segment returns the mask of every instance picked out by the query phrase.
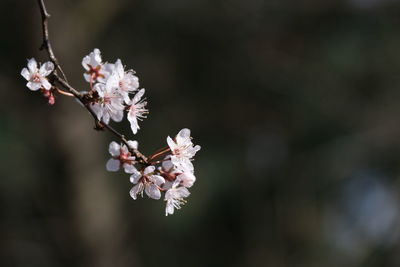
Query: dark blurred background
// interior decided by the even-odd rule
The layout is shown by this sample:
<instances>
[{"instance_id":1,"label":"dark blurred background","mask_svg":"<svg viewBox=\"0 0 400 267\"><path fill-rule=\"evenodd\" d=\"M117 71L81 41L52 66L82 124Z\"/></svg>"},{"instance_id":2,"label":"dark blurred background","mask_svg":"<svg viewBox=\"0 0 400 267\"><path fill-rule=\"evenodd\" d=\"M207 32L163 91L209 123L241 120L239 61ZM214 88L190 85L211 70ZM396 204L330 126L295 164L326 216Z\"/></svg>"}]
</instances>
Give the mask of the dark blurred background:
<instances>
[{"instance_id":1,"label":"dark blurred background","mask_svg":"<svg viewBox=\"0 0 400 267\"><path fill-rule=\"evenodd\" d=\"M191 128L195 143L203 146L195 161L197 181L185 206L172 216L164 217L164 202L145 199L133 201L128 194L131 186L128 176L122 172L110 173L105 170L111 134L94 131L92 117L72 99L58 96L55 106L49 106L41 95L28 90L20 73L28 58L34 57L43 62L47 59L45 53L38 50L41 42L40 14L36 2L3 0L1 9L0 76L0 266L100 266L268 266L275 267L400 266L400 52L400 2L393 0L292 1L240 0L137 0L90 0L46 1L51 15L50 32L54 49L72 85L82 90L89 87L83 78L82 57L98 47L104 59L113 63L118 57L128 67L136 70L142 86L147 89L150 113L136 136L127 136L139 140L141 150L147 154L165 145L166 136L175 134L183 127ZM130 133L128 121L115 126L124 133Z\"/></svg>"}]
</instances>

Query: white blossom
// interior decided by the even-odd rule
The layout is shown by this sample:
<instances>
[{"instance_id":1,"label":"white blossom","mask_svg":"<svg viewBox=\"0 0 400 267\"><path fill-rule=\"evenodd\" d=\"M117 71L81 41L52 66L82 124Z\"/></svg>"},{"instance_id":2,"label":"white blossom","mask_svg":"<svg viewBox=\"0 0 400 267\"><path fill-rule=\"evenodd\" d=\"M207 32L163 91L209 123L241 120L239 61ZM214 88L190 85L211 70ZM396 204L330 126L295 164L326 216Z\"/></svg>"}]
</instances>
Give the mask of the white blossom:
<instances>
[{"instance_id":1,"label":"white blossom","mask_svg":"<svg viewBox=\"0 0 400 267\"><path fill-rule=\"evenodd\" d=\"M185 168L187 166L179 166L184 168L179 169L174 165L170 159L170 156L168 156L163 159L161 170L172 179L177 179L179 180L181 185L188 188L192 187L194 183L196 180L196 178L194 174L193 169ZM164 189L169 189L172 185L165 184Z\"/></svg>"},{"instance_id":2,"label":"white blossom","mask_svg":"<svg viewBox=\"0 0 400 267\"><path fill-rule=\"evenodd\" d=\"M133 172L130 178L131 183L135 184L130 191L130 195L135 201L138 195L143 196L143 190L150 198L157 199L161 199L161 194L160 190L161 186L165 183L165 179L162 176L155 174L155 166L147 166L142 172L136 171Z\"/></svg>"},{"instance_id":3,"label":"white blossom","mask_svg":"<svg viewBox=\"0 0 400 267\"><path fill-rule=\"evenodd\" d=\"M172 155L171 156L171 161L178 169L183 170L188 170L193 171L193 163L192 165L191 160L197 152L202 148L199 145L193 146L190 135L190 130L184 127L177 135L174 140L168 136L167 138L167 142L171 150Z\"/></svg>"},{"instance_id":4,"label":"white blossom","mask_svg":"<svg viewBox=\"0 0 400 267\"><path fill-rule=\"evenodd\" d=\"M54 65L51 61L46 62L38 68L37 61L33 58L28 60L27 68L23 68L21 72L21 74L28 82L26 85L30 90L35 91L40 90L38 89L42 88L46 90L50 90L51 89L51 85L47 79L46 76L48 76L53 70L54 72Z\"/></svg>"},{"instance_id":5,"label":"white blossom","mask_svg":"<svg viewBox=\"0 0 400 267\"><path fill-rule=\"evenodd\" d=\"M124 106L122 103L122 99L120 95L115 91L115 89L106 85L101 83L97 83L94 87L94 89L98 94L98 98L95 102L91 103L92 110L94 111L98 119L98 120L102 121L108 125L110 118L115 121L118 122L122 121L124 113Z\"/></svg>"},{"instance_id":6,"label":"white blossom","mask_svg":"<svg viewBox=\"0 0 400 267\"><path fill-rule=\"evenodd\" d=\"M139 84L138 77L133 74L135 73L131 70L125 71L120 59L118 59L114 65L114 70L111 76L109 77L107 82L108 82L112 83L114 87L116 87L126 103L129 104L130 101L129 94L137 90L139 86Z\"/></svg>"},{"instance_id":7,"label":"white blossom","mask_svg":"<svg viewBox=\"0 0 400 267\"><path fill-rule=\"evenodd\" d=\"M136 134L138 130L140 128L138 124L138 120L142 120L148 116L145 115L149 112L148 111L145 107L147 103L146 101L142 100L141 99L145 92L145 89L141 89L140 91L136 93L136 94L130 102L129 104L130 106L127 117L130 123L133 134Z\"/></svg>"},{"instance_id":8,"label":"white blossom","mask_svg":"<svg viewBox=\"0 0 400 267\"><path fill-rule=\"evenodd\" d=\"M110 143L109 148L109 153L111 154L112 158L109 159L106 164L106 170L114 172L119 170L121 166L123 167L126 173L133 173L137 172L136 168L134 166L135 161L135 157L131 155L126 145L121 145L114 141ZM137 142L135 141L128 141L129 146L132 148L137 149Z\"/></svg>"},{"instance_id":9,"label":"white blossom","mask_svg":"<svg viewBox=\"0 0 400 267\"><path fill-rule=\"evenodd\" d=\"M186 200L183 199L187 197L191 194L190 193L186 187L181 187L179 186L180 182L178 178L173 184L171 188L165 193L165 198L163 199L167 202L166 204L166 208L165 213L167 217L169 213L170 214L172 215L174 213L174 209L180 209L182 205L186 203Z\"/></svg>"},{"instance_id":10,"label":"white blossom","mask_svg":"<svg viewBox=\"0 0 400 267\"><path fill-rule=\"evenodd\" d=\"M177 177L177 179L181 181L181 185L188 188L192 187L196 180L196 178L192 171L188 171L186 172L180 173Z\"/></svg>"},{"instance_id":11,"label":"white blossom","mask_svg":"<svg viewBox=\"0 0 400 267\"><path fill-rule=\"evenodd\" d=\"M94 82L98 81L101 82L105 82L109 75L112 67L112 65L102 63L101 53L99 49L95 48L91 53L83 58L82 62L82 66L85 68L86 72L84 73L84 77L87 82Z\"/></svg>"}]
</instances>

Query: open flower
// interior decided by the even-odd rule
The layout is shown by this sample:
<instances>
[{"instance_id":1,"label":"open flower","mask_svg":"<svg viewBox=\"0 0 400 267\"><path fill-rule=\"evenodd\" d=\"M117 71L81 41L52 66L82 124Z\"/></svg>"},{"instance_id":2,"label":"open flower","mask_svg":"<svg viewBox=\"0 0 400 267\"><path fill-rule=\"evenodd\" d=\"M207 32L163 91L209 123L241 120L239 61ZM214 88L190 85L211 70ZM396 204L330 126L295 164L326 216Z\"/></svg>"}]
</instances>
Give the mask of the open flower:
<instances>
[{"instance_id":1,"label":"open flower","mask_svg":"<svg viewBox=\"0 0 400 267\"><path fill-rule=\"evenodd\" d=\"M108 68L112 65L102 63L102 61L101 54L99 49L95 48L91 53L83 58L82 62L82 66L85 68L86 72L84 73L84 77L86 81L91 83L96 81L105 82L106 79L110 73L110 68Z\"/></svg>"},{"instance_id":2,"label":"open flower","mask_svg":"<svg viewBox=\"0 0 400 267\"><path fill-rule=\"evenodd\" d=\"M125 71L120 59L118 59L114 65L114 70L112 74L108 79L107 82L109 82L113 83L113 86L116 87L126 103L129 104L130 100L129 95L129 93L136 91L138 89L139 85L138 77L134 75L134 71L132 70Z\"/></svg>"},{"instance_id":3,"label":"open flower","mask_svg":"<svg viewBox=\"0 0 400 267\"><path fill-rule=\"evenodd\" d=\"M178 169L183 170L188 170L193 171L193 163L192 165L191 160L197 152L202 148L199 145L193 146L190 135L190 130L184 127L177 135L174 140L168 136L167 138L167 142L171 150L172 155L171 156L171 161Z\"/></svg>"},{"instance_id":4,"label":"open flower","mask_svg":"<svg viewBox=\"0 0 400 267\"><path fill-rule=\"evenodd\" d=\"M160 170L161 173L167 181L171 182L170 183L166 183L163 188L168 189L172 187L172 183L171 181L179 180L181 185L188 188L192 187L194 183L196 180L196 178L193 172L193 169L179 169L174 165L170 159L170 156L168 156L163 160L161 169Z\"/></svg>"},{"instance_id":5,"label":"open flower","mask_svg":"<svg viewBox=\"0 0 400 267\"><path fill-rule=\"evenodd\" d=\"M173 183L172 188L170 188L165 194L165 198L163 199L167 202L166 205L166 215L167 217L169 213L170 214L172 215L174 213L174 209L180 209L182 205L186 203L186 200L183 199L187 197L191 194L190 193L186 187L182 187L181 188L179 179L178 179Z\"/></svg>"},{"instance_id":6,"label":"open flower","mask_svg":"<svg viewBox=\"0 0 400 267\"><path fill-rule=\"evenodd\" d=\"M140 128L138 124L138 120L142 120L142 119L147 117L146 114L148 114L148 110L145 107L147 103L146 101L142 100L141 99L145 92L145 89L141 89L133 98L129 103L130 107L128 112L127 117L130 123L133 134L136 134L138 130Z\"/></svg>"},{"instance_id":7,"label":"open flower","mask_svg":"<svg viewBox=\"0 0 400 267\"><path fill-rule=\"evenodd\" d=\"M151 198L156 199L156 200L161 198L161 194L160 189L165 182L164 178L162 176L155 174L155 166L147 166L142 172L136 171L133 172L130 178L131 183L136 184L130 191L130 195L135 201L138 195L143 195L143 190Z\"/></svg>"},{"instance_id":8,"label":"open flower","mask_svg":"<svg viewBox=\"0 0 400 267\"><path fill-rule=\"evenodd\" d=\"M47 79L46 76L48 76L53 70L54 72L54 64L51 62L46 62L38 68L37 61L33 58L28 60L27 68L23 68L21 72L21 74L28 82L26 85L30 90L35 91L40 90L38 89L42 88L46 90L50 90L51 89L51 85Z\"/></svg>"},{"instance_id":9,"label":"open flower","mask_svg":"<svg viewBox=\"0 0 400 267\"><path fill-rule=\"evenodd\" d=\"M102 121L108 125L110 118L115 121L118 122L122 121L124 113L124 106L122 102L121 96L117 93L115 89L106 85L101 83L97 83L94 87L94 90L98 93L98 97L95 101L91 103L91 107L97 116L98 120Z\"/></svg>"},{"instance_id":10,"label":"open flower","mask_svg":"<svg viewBox=\"0 0 400 267\"><path fill-rule=\"evenodd\" d=\"M121 165L124 169L126 173L133 173L138 170L134 167L135 159L135 157L131 155L126 145L120 145L114 141L110 143L109 148L109 153L111 154L112 158L108 160L106 165L106 169L113 172L118 171L121 167ZM137 141L128 141L130 148L137 149L138 144Z\"/></svg>"}]
</instances>

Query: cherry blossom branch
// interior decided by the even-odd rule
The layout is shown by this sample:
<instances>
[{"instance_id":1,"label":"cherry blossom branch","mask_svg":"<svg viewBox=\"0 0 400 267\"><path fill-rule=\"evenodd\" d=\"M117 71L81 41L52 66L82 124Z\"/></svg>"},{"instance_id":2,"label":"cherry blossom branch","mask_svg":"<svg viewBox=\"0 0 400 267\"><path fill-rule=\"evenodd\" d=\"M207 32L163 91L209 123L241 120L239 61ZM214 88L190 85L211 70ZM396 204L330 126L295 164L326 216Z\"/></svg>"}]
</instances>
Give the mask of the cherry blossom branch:
<instances>
[{"instance_id":1,"label":"cherry blossom branch","mask_svg":"<svg viewBox=\"0 0 400 267\"><path fill-rule=\"evenodd\" d=\"M46 50L50 60L52 61L56 69L53 73L55 80L59 83L73 95L89 112L95 120L95 130L101 130L106 129L109 131L124 143L128 148L135 156L139 163L146 166L149 165L147 157L142 154L141 152L136 149L129 146L128 141L125 136L120 133L109 125L98 119L96 114L90 107L88 103L88 95L81 93L75 89L69 84L65 74L62 69L55 55L50 42L49 38L48 23L48 19L50 15L47 11L44 0L38 0L38 4L39 6L42 19L43 42L40 48L42 50ZM62 77L58 76L57 69L61 72Z\"/></svg>"},{"instance_id":2,"label":"cherry blossom branch","mask_svg":"<svg viewBox=\"0 0 400 267\"><path fill-rule=\"evenodd\" d=\"M112 155L105 165L107 170L113 172L122 169L130 175L129 181L134 185L129 192L131 197L135 200L144 193L152 199L161 199L163 192L166 203L165 215L173 214L175 209L179 209L186 202L185 198L190 195L188 188L192 187L196 179L192 162L196 152L200 150L200 146L193 144L190 130L186 128L182 129L175 137L166 139L168 146L157 150L147 157L137 150L138 142L126 139L124 135L120 133L107 123L111 121L121 122L126 112L126 117L130 124L132 133L136 134L139 129L138 122L147 117L148 111L146 107L147 101L143 97L145 89L139 89L139 81L133 70L125 70L120 58L114 63L103 62L100 50L96 48L88 55L82 59L82 65L85 69L84 78L90 85L90 91L79 91L70 85L53 51L49 38L48 20L50 16L43 0L38 0L42 20L43 42L40 49L46 51L50 60L42 64L37 62L34 58L28 59L27 68L21 69L21 74L27 81L26 86L32 91L40 91L48 100L48 104L54 105L56 93L75 98L90 113L94 120L96 130L107 130L118 139L120 143L113 141L109 144L108 152ZM141 164L140 169L136 168L135 164Z\"/></svg>"}]
</instances>

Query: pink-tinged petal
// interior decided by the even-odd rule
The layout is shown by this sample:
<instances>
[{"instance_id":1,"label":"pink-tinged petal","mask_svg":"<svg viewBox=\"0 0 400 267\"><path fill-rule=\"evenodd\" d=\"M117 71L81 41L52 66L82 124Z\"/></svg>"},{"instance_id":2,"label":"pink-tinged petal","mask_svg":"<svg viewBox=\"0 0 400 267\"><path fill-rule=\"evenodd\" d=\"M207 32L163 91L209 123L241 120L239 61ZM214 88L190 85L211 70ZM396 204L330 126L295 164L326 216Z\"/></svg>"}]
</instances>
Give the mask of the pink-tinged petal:
<instances>
[{"instance_id":1,"label":"pink-tinged petal","mask_svg":"<svg viewBox=\"0 0 400 267\"><path fill-rule=\"evenodd\" d=\"M139 80L137 76L136 76L131 72L126 72L124 76L124 80L129 84L129 91L136 91L138 89L139 85Z\"/></svg>"},{"instance_id":2,"label":"pink-tinged petal","mask_svg":"<svg viewBox=\"0 0 400 267\"><path fill-rule=\"evenodd\" d=\"M136 94L132 100L132 104L134 104L138 103L144 94L145 93L145 89L144 88L140 90L139 90L137 94L136 92Z\"/></svg>"},{"instance_id":3,"label":"pink-tinged petal","mask_svg":"<svg viewBox=\"0 0 400 267\"><path fill-rule=\"evenodd\" d=\"M113 112L111 113L111 117L115 122L119 122L122 121L124 114L122 110L119 111L119 110L115 112Z\"/></svg>"},{"instance_id":4,"label":"pink-tinged petal","mask_svg":"<svg viewBox=\"0 0 400 267\"><path fill-rule=\"evenodd\" d=\"M137 171L133 164L128 164L127 163L123 164L123 165L125 173L127 173L131 174L135 172L136 171Z\"/></svg>"},{"instance_id":5,"label":"pink-tinged petal","mask_svg":"<svg viewBox=\"0 0 400 267\"><path fill-rule=\"evenodd\" d=\"M28 60L28 64L27 65L30 72L31 73L36 73L37 71L37 63L35 59L33 58L32 58Z\"/></svg>"},{"instance_id":6,"label":"pink-tinged petal","mask_svg":"<svg viewBox=\"0 0 400 267\"><path fill-rule=\"evenodd\" d=\"M128 106L131 101L129 95L129 93L127 92L122 91L121 94L122 97L124 101Z\"/></svg>"},{"instance_id":7,"label":"pink-tinged petal","mask_svg":"<svg viewBox=\"0 0 400 267\"><path fill-rule=\"evenodd\" d=\"M177 145L176 144L171 137L168 136L167 139L167 143L169 147L171 150L172 151L174 151Z\"/></svg>"},{"instance_id":8,"label":"pink-tinged petal","mask_svg":"<svg viewBox=\"0 0 400 267\"><path fill-rule=\"evenodd\" d=\"M115 64L111 63L107 63L103 65L102 70L103 72L108 73L109 76L113 71L114 73L115 68Z\"/></svg>"},{"instance_id":9,"label":"pink-tinged petal","mask_svg":"<svg viewBox=\"0 0 400 267\"><path fill-rule=\"evenodd\" d=\"M121 149L122 153L126 154L130 152L129 151L126 145L124 143L121 147Z\"/></svg>"},{"instance_id":10,"label":"pink-tinged petal","mask_svg":"<svg viewBox=\"0 0 400 267\"><path fill-rule=\"evenodd\" d=\"M90 69L90 67L88 66L90 63L90 58L89 56L85 56L82 60L82 65L88 72Z\"/></svg>"},{"instance_id":11,"label":"pink-tinged petal","mask_svg":"<svg viewBox=\"0 0 400 267\"><path fill-rule=\"evenodd\" d=\"M151 173L155 171L155 166L149 166L147 167L146 167L143 173L145 175L149 175L147 174Z\"/></svg>"},{"instance_id":12,"label":"pink-tinged petal","mask_svg":"<svg viewBox=\"0 0 400 267\"><path fill-rule=\"evenodd\" d=\"M142 194L144 187L143 183L139 183L135 185L130 191L130 196L135 200L137 199L137 195L140 194Z\"/></svg>"},{"instance_id":13,"label":"pink-tinged petal","mask_svg":"<svg viewBox=\"0 0 400 267\"><path fill-rule=\"evenodd\" d=\"M41 80L40 78L43 87L45 88L43 89L50 90L52 86L46 78L42 78Z\"/></svg>"},{"instance_id":14,"label":"pink-tinged petal","mask_svg":"<svg viewBox=\"0 0 400 267\"><path fill-rule=\"evenodd\" d=\"M49 62L45 62L40 68L39 72L42 77L45 77L49 75L54 69L54 64L52 62L48 61Z\"/></svg>"},{"instance_id":15,"label":"pink-tinged petal","mask_svg":"<svg viewBox=\"0 0 400 267\"><path fill-rule=\"evenodd\" d=\"M179 187L174 190L176 190L175 193L178 199L179 198L185 198L189 196L190 194L190 193L186 187Z\"/></svg>"},{"instance_id":16,"label":"pink-tinged petal","mask_svg":"<svg viewBox=\"0 0 400 267\"><path fill-rule=\"evenodd\" d=\"M132 116L131 117L129 112L128 115L128 120L130 123L131 129L134 135L135 134L136 134L139 128L138 123L136 117Z\"/></svg>"},{"instance_id":17,"label":"pink-tinged petal","mask_svg":"<svg viewBox=\"0 0 400 267\"><path fill-rule=\"evenodd\" d=\"M149 185L148 184L145 188L145 191L146 193L149 197L157 200L161 198L161 193L157 186L153 184Z\"/></svg>"},{"instance_id":18,"label":"pink-tinged petal","mask_svg":"<svg viewBox=\"0 0 400 267\"><path fill-rule=\"evenodd\" d=\"M112 141L109 146L109 154L110 152L111 156L116 157L120 155L120 150L121 146L117 143L118 142Z\"/></svg>"},{"instance_id":19,"label":"pink-tinged petal","mask_svg":"<svg viewBox=\"0 0 400 267\"><path fill-rule=\"evenodd\" d=\"M171 160L172 162L178 170L183 171L193 172L194 171L194 167L191 161L187 158L183 158L171 157Z\"/></svg>"},{"instance_id":20,"label":"pink-tinged petal","mask_svg":"<svg viewBox=\"0 0 400 267\"><path fill-rule=\"evenodd\" d=\"M109 124L110 118L110 114L107 112L103 112L103 115L102 120L105 124Z\"/></svg>"},{"instance_id":21,"label":"pink-tinged petal","mask_svg":"<svg viewBox=\"0 0 400 267\"><path fill-rule=\"evenodd\" d=\"M168 189L172 188L173 183L169 181L165 181L165 182L162 187L164 190L168 190Z\"/></svg>"},{"instance_id":22,"label":"pink-tinged petal","mask_svg":"<svg viewBox=\"0 0 400 267\"><path fill-rule=\"evenodd\" d=\"M120 79L119 78L116 72L113 72L108 78L106 82L106 87L108 91L111 91L117 88L118 88Z\"/></svg>"},{"instance_id":23,"label":"pink-tinged petal","mask_svg":"<svg viewBox=\"0 0 400 267\"><path fill-rule=\"evenodd\" d=\"M151 179L155 185L156 184L158 186L160 186L165 183L165 179L161 176L157 175L153 175L152 174Z\"/></svg>"},{"instance_id":24,"label":"pink-tinged petal","mask_svg":"<svg viewBox=\"0 0 400 267\"><path fill-rule=\"evenodd\" d=\"M115 70L119 77L122 78L124 75L124 68L120 59L117 59L116 63L115 61Z\"/></svg>"},{"instance_id":25,"label":"pink-tinged petal","mask_svg":"<svg viewBox=\"0 0 400 267\"><path fill-rule=\"evenodd\" d=\"M196 177L190 172L186 172L188 173L183 173L179 175L178 176L177 178L181 180L181 184L185 187L189 188L193 185L196 180Z\"/></svg>"},{"instance_id":26,"label":"pink-tinged petal","mask_svg":"<svg viewBox=\"0 0 400 267\"><path fill-rule=\"evenodd\" d=\"M172 202L171 201L167 201L166 206L166 216L174 214L174 207Z\"/></svg>"},{"instance_id":27,"label":"pink-tinged petal","mask_svg":"<svg viewBox=\"0 0 400 267\"><path fill-rule=\"evenodd\" d=\"M103 115L103 108L101 107L102 106L96 103L95 103L91 105L91 107L93 111L96 115L98 120L102 120L101 119Z\"/></svg>"},{"instance_id":28,"label":"pink-tinged petal","mask_svg":"<svg viewBox=\"0 0 400 267\"><path fill-rule=\"evenodd\" d=\"M162 168L166 171L168 172L172 170L174 166L170 160L165 160L167 161L163 161L162 164Z\"/></svg>"},{"instance_id":29,"label":"pink-tinged petal","mask_svg":"<svg viewBox=\"0 0 400 267\"><path fill-rule=\"evenodd\" d=\"M183 129L178 133L177 138L187 139L191 139L190 138L191 131L189 129L185 128Z\"/></svg>"},{"instance_id":30,"label":"pink-tinged petal","mask_svg":"<svg viewBox=\"0 0 400 267\"><path fill-rule=\"evenodd\" d=\"M120 161L112 158L108 160L106 165L106 169L109 171L114 172L118 171L120 167Z\"/></svg>"},{"instance_id":31,"label":"pink-tinged petal","mask_svg":"<svg viewBox=\"0 0 400 267\"><path fill-rule=\"evenodd\" d=\"M135 170L130 177L130 182L134 184L138 183L139 180L142 176L140 172L136 170Z\"/></svg>"},{"instance_id":32,"label":"pink-tinged petal","mask_svg":"<svg viewBox=\"0 0 400 267\"><path fill-rule=\"evenodd\" d=\"M85 80L88 82L90 82L91 75L90 75L86 73L83 74Z\"/></svg>"},{"instance_id":33,"label":"pink-tinged petal","mask_svg":"<svg viewBox=\"0 0 400 267\"><path fill-rule=\"evenodd\" d=\"M100 83L96 83L93 88L99 95L100 97L104 97L105 96L106 86L104 84Z\"/></svg>"},{"instance_id":34,"label":"pink-tinged petal","mask_svg":"<svg viewBox=\"0 0 400 267\"><path fill-rule=\"evenodd\" d=\"M101 53L99 49L95 48L93 52L94 53L93 57L94 61L93 63L99 63L96 65L98 65L102 62Z\"/></svg>"},{"instance_id":35,"label":"pink-tinged petal","mask_svg":"<svg viewBox=\"0 0 400 267\"><path fill-rule=\"evenodd\" d=\"M26 80L30 80L30 74L27 68L23 68L21 72L21 74Z\"/></svg>"},{"instance_id":36,"label":"pink-tinged petal","mask_svg":"<svg viewBox=\"0 0 400 267\"><path fill-rule=\"evenodd\" d=\"M129 147L133 149L137 149L138 147L138 142L136 140L132 141L130 140L126 143L128 143Z\"/></svg>"},{"instance_id":37,"label":"pink-tinged petal","mask_svg":"<svg viewBox=\"0 0 400 267\"><path fill-rule=\"evenodd\" d=\"M26 85L30 90L35 91L39 90L41 87L41 83L35 82L28 82Z\"/></svg>"}]
</instances>

